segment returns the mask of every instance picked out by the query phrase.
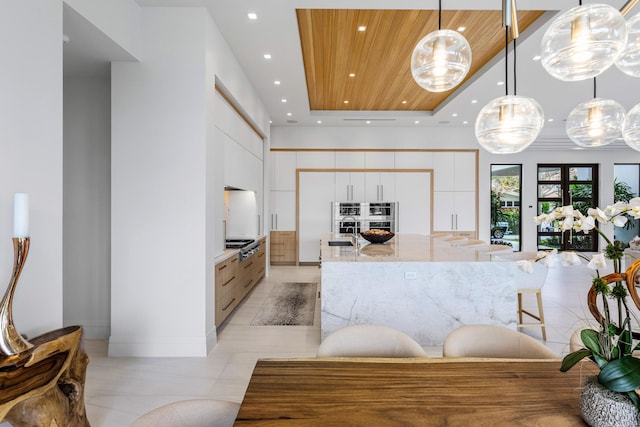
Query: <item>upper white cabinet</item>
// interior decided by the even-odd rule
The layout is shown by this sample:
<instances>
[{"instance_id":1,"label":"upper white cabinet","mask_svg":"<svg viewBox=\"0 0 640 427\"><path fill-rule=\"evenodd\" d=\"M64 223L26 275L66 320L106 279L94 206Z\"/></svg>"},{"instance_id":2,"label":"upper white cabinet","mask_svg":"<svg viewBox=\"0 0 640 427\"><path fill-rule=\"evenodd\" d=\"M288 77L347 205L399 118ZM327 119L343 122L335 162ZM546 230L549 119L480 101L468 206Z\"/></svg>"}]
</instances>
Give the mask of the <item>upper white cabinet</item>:
<instances>
[{"instance_id":1,"label":"upper white cabinet","mask_svg":"<svg viewBox=\"0 0 640 427\"><path fill-rule=\"evenodd\" d=\"M326 173L327 177L324 181L325 185L331 185L329 178L330 175L335 177L335 183L334 200L339 202L350 201L360 202L365 201L366 187L364 172L336 172L335 174L331 173Z\"/></svg>"},{"instance_id":2,"label":"upper white cabinet","mask_svg":"<svg viewBox=\"0 0 640 427\"><path fill-rule=\"evenodd\" d=\"M365 186L366 192L364 201L368 202L379 201L391 202L396 201L396 172L365 172Z\"/></svg>"},{"instance_id":3,"label":"upper white cabinet","mask_svg":"<svg viewBox=\"0 0 640 427\"><path fill-rule=\"evenodd\" d=\"M365 153L360 151L340 151L335 153L335 167L338 169L365 169Z\"/></svg>"},{"instance_id":4,"label":"upper white cabinet","mask_svg":"<svg viewBox=\"0 0 640 427\"><path fill-rule=\"evenodd\" d=\"M297 168L333 169L335 168L335 152L331 151L301 151L297 153Z\"/></svg>"},{"instance_id":5,"label":"upper white cabinet","mask_svg":"<svg viewBox=\"0 0 640 427\"><path fill-rule=\"evenodd\" d=\"M432 169L434 166L434 153L432 152L400 151L395 153L395 169Z\"/></svg>"},{"instance_id":6,"label":"upper white cabinet","mask_svg":"<svg viewBox=\"0 0 640 427\"><path fill-rule=\"evenodd\" d=\"M296 183L296 152L275 151L277 152L271 152L271 162L270 166L271 176L271 190L280 191L295 191Z\"/></svg>"},{"instance_id":7,"label":"upper white cabinet","mask_svg":"<svg viewBox=\"0 0 640 427\"><path fill-rule=\"evenodd\" d=\"M475 191L476 187L476 152L436 152L433 159L435 176L434 177L434 191Z\"/></svg>"},{"instance_id":8,"label":"upper white cabinet","mask_svg":"<svg viewBox=\"0 0 640 427\"><path fill-rule=\"evenodd\" d=\"M365 167L368 169L391 169L395 168L395 156L394 152L380 151L372 151L370 152L365 152Z\"/></svg>"}]
</instances>

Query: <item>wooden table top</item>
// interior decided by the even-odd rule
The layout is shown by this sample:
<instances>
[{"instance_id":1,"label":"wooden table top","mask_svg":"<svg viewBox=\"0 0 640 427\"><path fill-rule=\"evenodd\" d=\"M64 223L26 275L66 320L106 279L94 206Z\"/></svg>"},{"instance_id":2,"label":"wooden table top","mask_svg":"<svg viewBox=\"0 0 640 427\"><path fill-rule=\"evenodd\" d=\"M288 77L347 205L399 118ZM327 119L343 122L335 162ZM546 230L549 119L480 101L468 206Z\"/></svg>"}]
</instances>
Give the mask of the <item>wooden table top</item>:
<instances>
[{"instance_id":1,"label":"wooden table top","mask_svg":"<svg viewBox=\"0 0 640 427\"><path fill-rule=\"evenodd\" d=\"M560 361L548 360L448 359L405 359L320 358L314 359L258 360L235 423L236 426L508 426L584 426L579 409L580 388L584 379L597 373L597 366L585 361L565 374L559 371Z\"/></svg>"}]
</instances>

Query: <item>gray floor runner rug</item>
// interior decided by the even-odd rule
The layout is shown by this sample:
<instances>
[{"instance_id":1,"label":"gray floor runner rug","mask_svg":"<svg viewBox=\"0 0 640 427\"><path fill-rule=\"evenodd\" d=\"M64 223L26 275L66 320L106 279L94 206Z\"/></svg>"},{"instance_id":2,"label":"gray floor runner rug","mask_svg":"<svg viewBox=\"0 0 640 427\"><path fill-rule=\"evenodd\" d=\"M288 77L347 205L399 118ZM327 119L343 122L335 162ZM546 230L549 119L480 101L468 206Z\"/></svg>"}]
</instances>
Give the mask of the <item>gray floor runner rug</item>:
<instances>
[{"instance_id":1,"label":"gray floor runner rug","mask_svg":"<svg viewBox=\"0 0 640 427\"><path fill-rule=\"evenodd\" d=\"M308 283L292 282L290 283L280 283L274 284L273 288L265 300L260 310L252 322L250 326L283 326L287 325L304 326L312 326L314 318L315 306L317 294L317 283Z\"/></svg>"}]
</instances>

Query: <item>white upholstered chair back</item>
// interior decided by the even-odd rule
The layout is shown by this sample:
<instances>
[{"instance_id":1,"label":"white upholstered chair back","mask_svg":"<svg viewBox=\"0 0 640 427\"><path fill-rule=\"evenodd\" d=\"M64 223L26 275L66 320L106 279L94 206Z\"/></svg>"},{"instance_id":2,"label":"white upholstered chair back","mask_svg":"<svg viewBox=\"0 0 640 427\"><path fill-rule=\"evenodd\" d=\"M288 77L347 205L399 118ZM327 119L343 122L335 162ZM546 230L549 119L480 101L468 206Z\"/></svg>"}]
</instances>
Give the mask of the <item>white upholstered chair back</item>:
<instances>
[{"instance_id":1,"label":"white upholstered chair back","mask_svg":"<svg viewBox=\"0 0 640 427\"><path fill-rule=\"evenodd\" d=\"M386 326L378 325L351 325L336 331L327 336L320 344L317 354L320 358L325 356L334 357L426 357L424 350L414 339L402 332Z\"/></svg>"},{"instance_id":2,"label":"white upholstered chair back","mask_svg":"<svg viewBox=\"0 0 640 427\"><path fill-rule=\"evenodd\" d=\"M476 357L499 358L532 359L559 359L559 356L542 344L526 334L498 325L465 325L451 332L445 339L443 347L443 357Z\"/></svg>"}]
</instances>

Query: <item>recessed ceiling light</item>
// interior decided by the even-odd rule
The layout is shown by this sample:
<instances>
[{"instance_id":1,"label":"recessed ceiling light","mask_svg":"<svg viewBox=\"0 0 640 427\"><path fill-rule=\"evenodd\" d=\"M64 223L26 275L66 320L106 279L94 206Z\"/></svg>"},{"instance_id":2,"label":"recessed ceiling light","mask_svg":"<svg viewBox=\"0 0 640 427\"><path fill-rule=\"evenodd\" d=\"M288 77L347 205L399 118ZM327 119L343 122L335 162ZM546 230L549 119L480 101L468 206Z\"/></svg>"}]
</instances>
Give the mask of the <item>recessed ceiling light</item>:
<instances>
[{"instance_id":1,"label":"recessed ceiling light","mask_svg":"<svg viewBox=\"0 0 640 427\"><path fill-rule=\"evenodd\" d=\"M408 101L404 100L403 99L402 104L407 104L407 102Z\"/></svg>"},{"instance_id":2,"label":"recessed ceiling light","mask_svg":"<svg viewBox=\"0 0 640 427\"><path fill-rule=\"evenodd\" d=\"M475 99L470 102L473 104L475 104L479 101Z\"/></svg>"},{"instance_id":3,"label":"recessed ceiling light","mask_svg":"<svg viewBox=\"0 0 640 427\"><path fill-rule=\"evenodd\" d=\"M250 20L257 20L257 14L253 12L249 12L247 15Z\"/></svg>"},{"instance_id":4,"label":"recessed ceiling light","mask_svg":"<svg viewBox=\"0 0 640 427\"><path fill-rule=\"evenodd\" d=\"M549 118L548 121L548 122L552 122L555 120L553 118Z\"/></svg>"},{"instance_id":5,"label":"recessed ceiling light","mask_svg":"<svg viewBox=\"0 0 640 427\"><path fill-rule=\"evenodd\" d=\"M368 120L364 123L369 124L372 122Z\"/></svg>"},{"instance_id":6,"label":"recessed ceiling light","mask_svg":"<svg viewBox=\"0 0 640 427\"><path fill-rule=\"evenodd\" d=\"M539 55L537 55L532 58L534 61L537 61L541 59L541 56Z\"/></svg>"},{"instance_id":7,"label":"recessed ceiling light","mask_svg":"<svg viewBox=\"0 0 640 427\"><path fill-rule=\"evenodd\" d=\"M269 120L269 123L272 124L273 123L272 120Z\"/></svg>"},{"instance_id":8,"label":"recessed ceiling light","mask_svg":"<svg viewBox=\"0 0 640 427\"><path fill-rule=\"evenodd\" d=\"M323 121L319 120L318 119L317 124L321 124L322 122Z\"/></svg>"},{"instance_id":9,"label":"recessed ceiling light","mask_svg":"<svg viewBox=\"0 0 640 427\"><path fill-rule=\"evenodd\" d=\"M283 103L286 103L287 101L287 99L283 99L285 98L281 99L282 104Z\"/></svg>"},{"instance_id":10,"label":"recessed ceiling light","mask_svg":"<svg viewBox=\"0 0 640 427\"><path fill-rule=\"evenodd\" d=\"M465 120L464 122L463 120L463 124L465 124L465 125L469 123L469 122Z\"/></svg>"},{"instance_id":11,"label":"recessed ceiling light","mask_svg":"<svg viewBox=\"0 0 640 427\"><path fill-rule=\"evenodd\" d=\"M504 82L502 81L498 81L500 82L497 82L498 87L499 86L504 85Z\"/></svg>"},{"instance_id":12,"label":"recessed ceiling light","mask_svg":"<svg viewBox=\"0 0 640 427\"><path fill-rule=\"evenodd\" d=\"M282 83L278 80L275 80L274 83L275 85L279 85Z\"/></svg>"},{"instance_id":13,"label":"recessed ceiling light","mask_svg":"<svg viewBox=\"0 0 640 427\"><path fill-rule=\"evenodd\" d=\"M288 112L290 113L287 113L287 116L292 116L292 113Z\"/></svg>"},{"instance_id":14,"label":"recessed ceiling light","mask_svg":"<svg viewBox=\"0 0 640 427\"><path fill-rule=\"evenodd\" d=\"M348 104L349 102L350 101L346 100L345 99L344 104Z\"/></svg>"},{"instance_id":15,"label":"recessed ceiling light","mask_svg":"<svg viewBox=\"0 0 640 427\"><path fill-rule=\"evenodd\" d=\"M265 59L271 59L271 54L266 53L266 54L263 55Z\"/></svg>"},{"instance_id":16,"label":"recessed ceiling light","mask_svg":"<svg viewBox=\"0 0 640 427\"><path fill-rule=\"evenodd\" d=\"M457 113L453 113L452 115L453 117L457 117L459 115Z\"/></svg>"},{"instance_id":17,"label":"recessed ceiling light","mask_svg":"<svg viewBox=\"0 0 640 427\"><path fill-rule=\"evenodd\" d=\"M462 26L461 26L457 28L457 31L460 32L464 32L466 29L466 27Z\"/></svg>"},{"instance_id":18,"label":"recessed ceiling light","mask_svg":"<svg viewBox=\"0 0 640 427\"><path fill-rule=\"evenodd\" d=\"M358 29L358 31L362 32L366 31L366 28L368 27L364 26L359 26Z\"/></svg>"},{"instance_id":19,"label":"recessed ceiling light","mask_svg":"<svg viewBox=\"0 0 640 427\"><path fill-rule=\"evenodd\" d=\"M415 119L414 124L418 124L421 122L417 120L416 121Z\"/></svg>"},{"instance_id":20,"label":"recessed ceiling light","mask_svg":"<svg viewBox=\"0 0 640 427\"><path fill-rule=\"evenodd\" d=\"M354 77L357 75L355 73L351 73L350 72L349 77Z\"/></svg>"}]
</instances>

